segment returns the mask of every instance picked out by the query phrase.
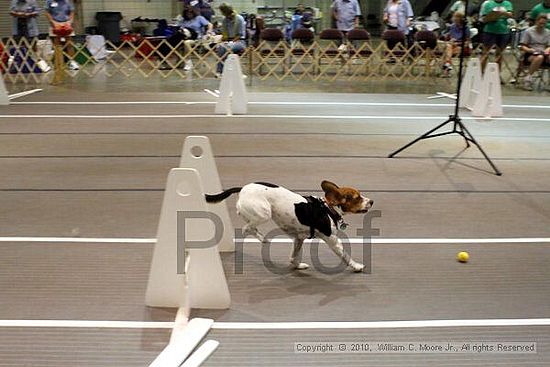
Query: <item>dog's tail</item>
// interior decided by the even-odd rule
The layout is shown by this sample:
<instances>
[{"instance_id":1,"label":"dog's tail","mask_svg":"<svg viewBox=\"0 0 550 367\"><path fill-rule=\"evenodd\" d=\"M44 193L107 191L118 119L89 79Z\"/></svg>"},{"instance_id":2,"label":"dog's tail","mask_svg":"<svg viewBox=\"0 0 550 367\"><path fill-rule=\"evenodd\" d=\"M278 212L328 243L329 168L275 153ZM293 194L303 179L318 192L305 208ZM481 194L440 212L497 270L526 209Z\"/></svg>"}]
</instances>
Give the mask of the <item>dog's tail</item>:
<instances>
[{"instance_id":1,"label":"dog's tail","mask_svg":"<svg viewBox=\"0 0 550 367\"><path fill-rule=\"evenodd\" d=\"M240 187L234 187L217 194L213 195L207 194L205 194L206 202L209 203L218 203L224 200L233 194L236 193L240 192L242 188Z\"/></svg>"}]
</instances>

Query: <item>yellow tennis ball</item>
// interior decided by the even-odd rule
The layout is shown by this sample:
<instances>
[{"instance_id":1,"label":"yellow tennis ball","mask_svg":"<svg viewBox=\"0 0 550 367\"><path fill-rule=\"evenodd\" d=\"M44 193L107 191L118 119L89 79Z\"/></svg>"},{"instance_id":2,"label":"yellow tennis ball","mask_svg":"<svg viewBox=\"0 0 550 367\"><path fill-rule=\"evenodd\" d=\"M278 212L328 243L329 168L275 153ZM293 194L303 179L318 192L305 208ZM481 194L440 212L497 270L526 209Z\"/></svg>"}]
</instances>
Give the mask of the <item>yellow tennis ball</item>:
<instances>
[{"instance_id":1,"label":"yellow tennis ball","mask_svg":"<svg viewBox=\"0 0 550 367\"><path fill-rule=\"evenodd\" d=\"M468 252L462 251L457 254L457 260L460 262L464 263L468 261L469 260L469 256Z\"/></svg>"}]
</instances>

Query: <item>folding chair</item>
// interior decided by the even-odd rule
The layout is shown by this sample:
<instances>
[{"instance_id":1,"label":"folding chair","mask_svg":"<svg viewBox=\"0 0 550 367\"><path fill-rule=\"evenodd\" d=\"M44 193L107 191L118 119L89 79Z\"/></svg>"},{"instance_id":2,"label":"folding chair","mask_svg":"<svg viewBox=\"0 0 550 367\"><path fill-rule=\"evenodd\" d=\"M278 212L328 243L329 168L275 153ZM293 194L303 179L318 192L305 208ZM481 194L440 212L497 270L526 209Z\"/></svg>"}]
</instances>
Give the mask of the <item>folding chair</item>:
<instances>
[{"instance_id":1,"label":"folding chair","mask_svg":"<svg viewBox=\"0 0 550 367\"><path fill-rule=\"evenodd\" d=\"M300 70L306 72L314 67L315 63L315 48L312 46L315 40L315 35L310 29L300 28L291 33L291 45L289 55L289 66L291 72L297 71L299 66L304 65L306 60L309 59L309 67L302 67Z\"/></svg>"},{"instance_id":2,"label":"folding chair","mask_svg":"<svg viewBox=\"0 0 550 367\"><path fill-rule=\"evenodd\" d=\"M328 60L327 66L339 66L335 64L339 60L345 62L346 51L347 47L344 42L345 36L339 29L325 29L319 34L320 45L317 56L317 69L320 73L321 71L322 60Z\"/></svg>"},{"instance_id":3,"label":"folding chair","mask_svg":"<svg viewBox=\"0 0 550 367\"><path fill-rule=\"evenodd\" d=\"M264 28L260 34L260 43L258 47L259 48L260 64L259 71L262 75L263 66L268 66L270 60L275 59L277 62L274 68L271 68L268 74L274 71L280 64L286 72L286 59L288 55L288 49L283 32L277 28Z\"/></svg>"}]
</instances>

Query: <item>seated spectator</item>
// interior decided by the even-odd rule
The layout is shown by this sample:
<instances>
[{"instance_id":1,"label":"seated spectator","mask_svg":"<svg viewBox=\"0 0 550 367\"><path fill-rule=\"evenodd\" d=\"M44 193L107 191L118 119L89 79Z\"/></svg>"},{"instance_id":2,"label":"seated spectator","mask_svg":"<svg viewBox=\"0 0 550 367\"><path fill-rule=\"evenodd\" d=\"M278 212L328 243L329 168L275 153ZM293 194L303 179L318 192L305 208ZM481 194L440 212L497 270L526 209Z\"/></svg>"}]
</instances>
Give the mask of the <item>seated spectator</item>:
<instances>
[{"instance_id":1,"label":"seated spectator","mask_svg":"<svg viewBox=\"0 0 550 367\"><path fill-rule=\"evenodd\" d=\"M458 55L461 51L462 43L465 39L467 46L470 40L470 33L469 28L470 27L466 26L466 38L463 34L463 30L465 19L465 14L456 11L453 15L453 22L449 30L448 37L449 41L446 47L446 59L445 63L443 67L445 75L448 76L452 68L452 57Z\"/></svg>"},{"instance_id":2,"label":"seated spectator","mask_svg":"<svg viewBox=\"0 0 550 367\"><path fill-rule=\"evenodd\" d=\"M530 12L528 11L523 11L518 19L516 31L517 33L516 37L514 37L514 47L518 47L523 34L528 28L532 26L530 16Z\"/></svg>"},{"instance_id":3,"label":"seated spectator","mask_svg":"<svg viewBox=\"0 0 550 367\"><path fill-rule=\"evenodd\" d=\"M213 31L213 26L206 18L201 15L197 9L190 6L185 6L182 15L182 19L178 25L180 28L184 28L191 29L196 32L198 38L201 38L205 35Z\"/></svg>"},{"instance_id":4,"label":"seated spectator","mask_svg":"<svg viewBox=\"0 0 550 367\"><path fill-rule=\"evenodd\" d=\"M226 3L222 3L219 8L224 18L222 22L222 42L217 49L217 53L221 60L217 63L216 76L220 77L223 70L224 61L230 53L235 53L239 54L243 53L246 47L246 24L244 18L233 10L232 6Z\"/></svg>"},{"instance_id":5,"label":"seated spectator","mask_svg":"<svg viewBox=\"0 0 550 367\"><path fill-rule=\"evenodd\" d=\"M213 28L212 24L199 14L198 10L190 6L185 6L182 15L182 19L178 24L178 29L175 31L171 31L167 41L169 45L164 44L159 47L159 52L162 56L166 56L170 54L174 48L182 45L182 40L184 48L191 49L193 42L207 34L212 32ZM184 62L184 70L187 71L191 70L192 66L190 60L186 59ZM170 69L170 66L165 62L161 65L160 69Z\"/></svg>"},{"instance_id":6,"label":"seated spectator","mask_svg":"<svg viewBox=\"0 0 550 367\"><path fill-rule=\"evenodd\" d=\"M290 40L292 34L296 30L305 28L310 30L314 33L313 22L313 15L310 10L306 10L303 4L298 4L296 9L293 15L292 14L290 25L287 30L287 39Z\"/></svg>"},{"instance_id":7,"label":"seated spectator","mask_svg":"<svg viewBox=\"0 0 550 367\"><path fill-rule=\"evenodd\" d=\"M180 37L179 41L184 40L185 48L191 49L193 41L196 39L201 39L205 36L213 33L213 25L206 18L201 15L197 9L189 6L190 7L184 7L182 21L178 25L182 31L177 33L185 35L187 30L189 32L190 36L184 38ZM185 60L184 70L188 71L192 68L190 60Z\"/></svg>"},{"instance_id":8,"label":"seated spectator","mask_svg":"<svg viewBox=\"0 0 550 367\"><path fill-rule=\"evenodd\" d=\"M524 33L520 42L521 49L524 53L524 63L529 65L528 73L524 82L524 89L529 90L533 90L532 81L534 73L539 70L543 63L550 64L550 31L546 27L548 22L546 14L539 14L533 27L528 28Z\"/></svg>"}]
</instances>

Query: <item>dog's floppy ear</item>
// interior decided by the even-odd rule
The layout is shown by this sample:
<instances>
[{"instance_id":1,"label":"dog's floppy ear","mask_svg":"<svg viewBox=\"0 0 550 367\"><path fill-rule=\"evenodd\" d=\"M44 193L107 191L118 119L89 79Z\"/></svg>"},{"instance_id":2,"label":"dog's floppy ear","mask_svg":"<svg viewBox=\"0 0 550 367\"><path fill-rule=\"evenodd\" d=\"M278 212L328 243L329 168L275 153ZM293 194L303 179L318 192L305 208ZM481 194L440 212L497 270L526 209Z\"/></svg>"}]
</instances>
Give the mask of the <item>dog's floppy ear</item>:
<instances>
[{"instance_id":1,"label":"dog's floppy ear","mask_svg":"<svg viewBox=\"0 0 550 367\"><path fill-rule=\"evenodd\" d=\"M340 192L339 187L335 184L329 181L324 180L321 184L321 186L325 194L325 197L327 201L330 205L339 205L344 199Z\"/></svg>"}]
</instances>

